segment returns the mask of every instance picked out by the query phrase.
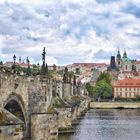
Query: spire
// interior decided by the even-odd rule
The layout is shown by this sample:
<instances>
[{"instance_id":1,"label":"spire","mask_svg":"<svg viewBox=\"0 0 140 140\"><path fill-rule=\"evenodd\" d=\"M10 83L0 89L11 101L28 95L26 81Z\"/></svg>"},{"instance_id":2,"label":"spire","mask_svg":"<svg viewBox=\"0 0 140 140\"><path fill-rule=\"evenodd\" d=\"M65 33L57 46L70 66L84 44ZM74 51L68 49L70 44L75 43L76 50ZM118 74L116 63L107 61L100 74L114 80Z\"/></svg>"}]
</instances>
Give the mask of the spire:
<instances>
[{"instance_id":1,"label":"spire","mask_svg":"<svg viewBox=\"0 0 140 140\"><path fill-rule=\"evenodd\" d=\"M125 49L124 51L123 58L127 58L127 54Z\"/></svg>"},{"instance_id":2,"label":"spire","mask_svg":"<svg viewBox=\"0 0 140 140\"><path fill-rule=\"evenodd\" d=\"M121 59L121 57L120 50L118 48L117 59Z\"/></svg>"}]
</instances>

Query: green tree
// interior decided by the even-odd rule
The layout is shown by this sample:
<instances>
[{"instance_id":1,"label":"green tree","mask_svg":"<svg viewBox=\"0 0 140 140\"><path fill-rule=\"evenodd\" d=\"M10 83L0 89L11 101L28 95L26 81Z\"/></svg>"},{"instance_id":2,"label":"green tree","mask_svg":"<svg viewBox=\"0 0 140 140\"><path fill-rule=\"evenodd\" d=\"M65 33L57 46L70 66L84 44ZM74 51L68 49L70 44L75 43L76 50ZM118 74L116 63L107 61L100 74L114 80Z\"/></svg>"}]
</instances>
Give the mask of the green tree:
<instances>
[{"instance_id":1,"label":"green tree","mask_svg":"<svg viewBox=\"0 0 140 140\"><path fill-rule=\"evenodd\" d=\"M94 94L94 86L93 86L89 83L87 83L86 86L86 88L90 96L93 96Z\"/></svg>"},{"instance_id":2,"label":"green tree","mask_svg":"<svg viewBox=\"0 0 140 140\"><path fill-rule=\"evenodd\" d=\"M109 84L111 84L111 77L109 73L106 73L104 72L100 74L97 80L98 83L100 80L103 80Z\"/></svg>"},{"instance_id":3,"label":"green tree","mask_svg":"<svg viewBox=\"0 0 140 140\"><path fill-rule=\"evenodd\" d=\"M98 81L95 87L95 89L94 93L95 97L103 99L108 99L112 97L112 86L109 84L104 80L99 80L101 81Z\"/></svg>"}]
</instances>

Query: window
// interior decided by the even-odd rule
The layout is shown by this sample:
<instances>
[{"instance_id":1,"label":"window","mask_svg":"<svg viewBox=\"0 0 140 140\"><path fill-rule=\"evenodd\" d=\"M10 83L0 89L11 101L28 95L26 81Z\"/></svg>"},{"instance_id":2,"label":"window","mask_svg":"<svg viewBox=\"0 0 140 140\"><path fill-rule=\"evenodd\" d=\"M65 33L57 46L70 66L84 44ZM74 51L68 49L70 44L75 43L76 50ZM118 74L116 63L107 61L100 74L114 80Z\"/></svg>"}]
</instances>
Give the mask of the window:
<instances>
[{"instance_id":1,"label":"window","mask_svg":"<svg viewBox=\"0 0 140 140\"><path fill-rule=\"evenodd\" d=\"M127 93L125 91L125 97L127 97Z\"/></svg>"},{"instance_id":2,"label":"window","mask_svg":"<svg viewBox=\"0 0 140 140\"><path fill-rule=\"evenodd\" d=\"M134 87L134 92L136 90Z\"/></svg>"},{"instance_id":3,"label":"window","mask_svg":"<svg viewBox=\"0 0 140 140\"><path fill-rule=\"evenodd\" d=\"M127 64L125 67L126 71L127 69Z\"/></svg>"}]
</instances>

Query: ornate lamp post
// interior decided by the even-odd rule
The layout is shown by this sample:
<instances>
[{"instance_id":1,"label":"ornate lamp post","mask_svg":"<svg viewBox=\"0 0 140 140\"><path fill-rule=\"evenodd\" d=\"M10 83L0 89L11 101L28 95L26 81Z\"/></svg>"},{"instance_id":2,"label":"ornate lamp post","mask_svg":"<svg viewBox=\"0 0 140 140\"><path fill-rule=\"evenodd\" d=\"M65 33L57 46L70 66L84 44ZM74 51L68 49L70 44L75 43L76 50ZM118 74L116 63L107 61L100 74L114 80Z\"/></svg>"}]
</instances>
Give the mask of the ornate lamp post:
<instances>
[{"instance_id":1,"label":"ornate lamp post","mask_svg":"<svg viewBox=\"0 0 140 140\"><path fill-rule=\"evenodd\" d=\"M13 59L14 63L13 62L13 67L12 67L14 71L14 74L16 72L15 67L16 69L15 61L16 63L16 57L14 53Z\"/></svg>"}]
</instances>

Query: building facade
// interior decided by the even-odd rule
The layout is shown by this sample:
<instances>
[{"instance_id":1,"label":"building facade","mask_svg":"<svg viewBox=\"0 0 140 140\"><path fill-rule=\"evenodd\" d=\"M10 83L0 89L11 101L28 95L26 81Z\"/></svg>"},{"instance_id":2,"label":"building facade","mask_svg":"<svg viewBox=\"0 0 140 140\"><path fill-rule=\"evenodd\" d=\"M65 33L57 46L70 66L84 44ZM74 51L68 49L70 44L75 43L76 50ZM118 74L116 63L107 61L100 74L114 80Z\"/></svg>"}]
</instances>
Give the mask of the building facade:
<instances>
[{"instance_id":1,"label":"building facade","mask_svg":"<svg viewBox=\"0 0 140 140\"><path fill-rule=\"evenodd\" d=\"M123 98L137 98L135 97L140 95L140 79L136 79L126 78L127 79L120 80L119 79L113 87L113 92L114 98L120 97Z\"/></svg>"},{"instance_id":2,"label":"building facade","mask_svg":"<svg viewBox=\"0 0 140 140\"><path fill-rule=\"evenodd\" d=\"M133 66L133 61L129 59L127 55L126 51L125 49L122 58L121 56L119 49L116 57L116 65L119 71L124 72L129 72L133 70L132 64Z\"/></svg>"}]
</instances>

